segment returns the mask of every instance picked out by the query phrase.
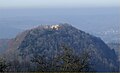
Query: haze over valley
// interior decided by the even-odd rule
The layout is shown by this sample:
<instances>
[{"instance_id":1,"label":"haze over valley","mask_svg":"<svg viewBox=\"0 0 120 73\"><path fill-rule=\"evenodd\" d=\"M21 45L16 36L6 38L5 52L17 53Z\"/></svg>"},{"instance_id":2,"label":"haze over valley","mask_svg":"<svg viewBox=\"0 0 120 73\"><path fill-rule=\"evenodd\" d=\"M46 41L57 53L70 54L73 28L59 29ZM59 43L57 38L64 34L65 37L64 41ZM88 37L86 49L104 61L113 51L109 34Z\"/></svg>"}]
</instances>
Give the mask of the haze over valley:
<instances>
[{"instance_id":1,"label":"haze over valley","mask_svg":"<svg viewBox=\"0 0 120 73\"><path fill-rule=\"evenodd\" d=\"M120 21L119 23L120 18L119 9L118 7L111 7L107 8L109 7L105 8L84 8L64 9L66 8L60 9L53 9L55 8L47 9L48 8L44 9L0 9L0 38L3 39L10 38L14 38L16 35L24 30L29 29L35 26L47 24L52 24L67 23L71 24L79 29L83 30L87 32L102 38L104 40L108 42L108 39L105 38L110 36L108 35L114 36L112 37L114 38L109 41L114 41L118 40L119 37L116 36L119 36L119 27Z\"/></svg>"}]
</instances>

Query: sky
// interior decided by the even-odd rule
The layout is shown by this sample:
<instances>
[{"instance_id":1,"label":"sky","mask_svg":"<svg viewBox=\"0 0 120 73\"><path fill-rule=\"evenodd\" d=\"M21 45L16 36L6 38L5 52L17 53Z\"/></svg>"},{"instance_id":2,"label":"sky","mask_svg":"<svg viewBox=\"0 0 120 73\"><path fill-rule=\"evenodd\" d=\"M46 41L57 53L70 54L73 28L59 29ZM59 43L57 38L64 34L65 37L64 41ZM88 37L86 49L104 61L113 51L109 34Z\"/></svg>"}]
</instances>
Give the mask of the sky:
<instances>
[{"instance_id":1,"label":"sky","mask_svg":"<svg viewBox=\"0 0 120 73\"><path fill-rule=\"evenodd\" d=\"M0 8L69 8L76 7L74 8L79 7L120 7L120 0L0 0Z\"/></svg>"}]
</instances>

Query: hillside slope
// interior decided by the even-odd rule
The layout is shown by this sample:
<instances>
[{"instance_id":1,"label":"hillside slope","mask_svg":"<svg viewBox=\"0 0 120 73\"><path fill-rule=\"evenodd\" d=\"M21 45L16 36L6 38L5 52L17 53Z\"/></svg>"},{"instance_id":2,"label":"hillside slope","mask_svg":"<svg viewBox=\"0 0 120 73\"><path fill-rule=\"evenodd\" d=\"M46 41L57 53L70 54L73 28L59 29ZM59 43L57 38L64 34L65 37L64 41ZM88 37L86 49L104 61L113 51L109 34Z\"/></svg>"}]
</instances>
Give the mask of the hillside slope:
<instances>
[{"instance_id":1,"label":"hillside slope","mask_svg":"<svg viewBox=\"0 0 120 73\"><path fill-rule=\"evenodd\" d=\"M118 71L118 68L117 57L114 50L112 50L99 38L84 32L84 31L79 30L68 24L59 24L57 25L50 25L40 26L36 28L34 28L30 30L28 30L19 35L14 39L13 39L11 43L13 43L8 47L10 47L7 52L9 59L18 58L20 60L27 60L28 62L30 61L32 56L36 54L48 55L47 56L48 58L53 57L51 56L55 55L61 51L59 48L63 45L63 44L68 46L72 48L75 52L75 53L79 55L81 52L85 50L90 52L92 57L91 59L91 63L95 65L94 66L95 71Z\"/></svg>"}]
</instances>

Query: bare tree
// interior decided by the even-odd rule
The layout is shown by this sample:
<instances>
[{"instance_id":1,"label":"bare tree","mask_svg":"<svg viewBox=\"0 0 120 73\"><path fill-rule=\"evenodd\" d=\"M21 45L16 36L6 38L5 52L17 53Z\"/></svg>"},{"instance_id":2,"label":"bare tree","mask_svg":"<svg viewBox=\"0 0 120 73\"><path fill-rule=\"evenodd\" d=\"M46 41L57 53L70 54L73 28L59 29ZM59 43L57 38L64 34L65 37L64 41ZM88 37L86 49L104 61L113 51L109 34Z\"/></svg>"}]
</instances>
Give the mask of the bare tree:
<instances>
[{"instance_id":1,"label":"bare tree","mask_svg":"<svg viewBox=\"0 0 120 73\"><path fill-rule=\"evenodd\" d=\"M85 51L80 54L80 56L75 54L73 50L73 49L70 48L65 46L62 46L61 51L63 52L56 54L58 55L54 56L52 60L50 61L47 60L45 55L41 55L35 56L32 58L32 62L35 63L39 64L38 65L39 70L37 71L48 72L46 71L59 72L57 71L62 72L89 72L90 70L90 65L91 67L89 60L90 62L90 57L88 52Z\"/></svg>"},{"instance_id":2,"label":"bare tree","mask_svg":"<svg viewBox=\"0 0 120 73\"><path fill-rule=\"evenodd\" d=\"M70 71L74 72L78 71L76 72L82 72L89 71L90 67L90 63L89 60L90 62L90 57L88 52L87 51L83 51L80 55L81 56L76 55L73 50L74 49L72 49L68 47L64 46L62 47L63 53L58 56L57 59L60 64L61 61L60 67L61 71L67 71L68 73L68 71L72 72Z\"/></svg>"}]
</instances>

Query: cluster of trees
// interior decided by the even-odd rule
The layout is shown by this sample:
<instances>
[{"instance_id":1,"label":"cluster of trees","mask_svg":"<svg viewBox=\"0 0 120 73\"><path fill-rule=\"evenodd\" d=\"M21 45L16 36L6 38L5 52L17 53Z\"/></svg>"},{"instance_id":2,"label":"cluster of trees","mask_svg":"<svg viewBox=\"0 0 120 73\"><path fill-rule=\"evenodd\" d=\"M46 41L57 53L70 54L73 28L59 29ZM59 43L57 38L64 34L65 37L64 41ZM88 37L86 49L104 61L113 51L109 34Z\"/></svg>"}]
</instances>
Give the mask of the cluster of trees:
<instances>
[{"instance_id":1,"label":"cluster of trees","mask_svg":"<svg viewBox=\"0 0 120 73\"><path fill-rule=\"evenodd\" d=\"M33 57L32 61L33 63L37 63L38 72L39 71L43 72L46 71L50 71L55 72L53 71L58 72L88 72L92 70L91 67L92 65L90 63L90 58L89 53L85 51L79 56L75 54L73 50L65 46L64 45L62 49L63 51L63 52L55 56L53 56L52 60L48 60L48 58L44 55L45 56L41 55L38 55Z\"/></svg>"},{"instance_id":2,"label":"cluster of trees","mask_svg":"<svg viewBox=\"0 0 120 73\"><path fill-rule=\"evenodd\" d=\"M4 58L0 58L0 72L2 72L6 71L6 70L8 66L8 65Z\"/></svg>"},{"instance_id":3,"label":"cluster of trees","mask_svg":"<svg viewBox=\"0 0 120 73\"><path fill-rule=\"evenodd\" d=\"M92 65L90 63L90 58L89 53L85 51L81 54L80 55L76 55L72 49L68 47L64 46L60 49L62 49L62 52L58 53L60 54L55 55L51 58L49 58L45 55L37 54L32 57L30 62L28 65L29 69L27 70L30 71L30 67L29 66L32 66L30 65L29 64L33 64L34 66L31 67L31 71L33 68L34 67L36 67L34 71L41 72L88 72L92 70L91 67ZM17 60L14 60L14 62L10 62L9 64L2 59L0 59L0 72L3 72L8 70L8 71L12 70L13 67L13 71L22 71L22 67L23 68L25 67L22 65L27 65L22 63L20 64L21 63Z\"/></svg>"}]
</instances>

